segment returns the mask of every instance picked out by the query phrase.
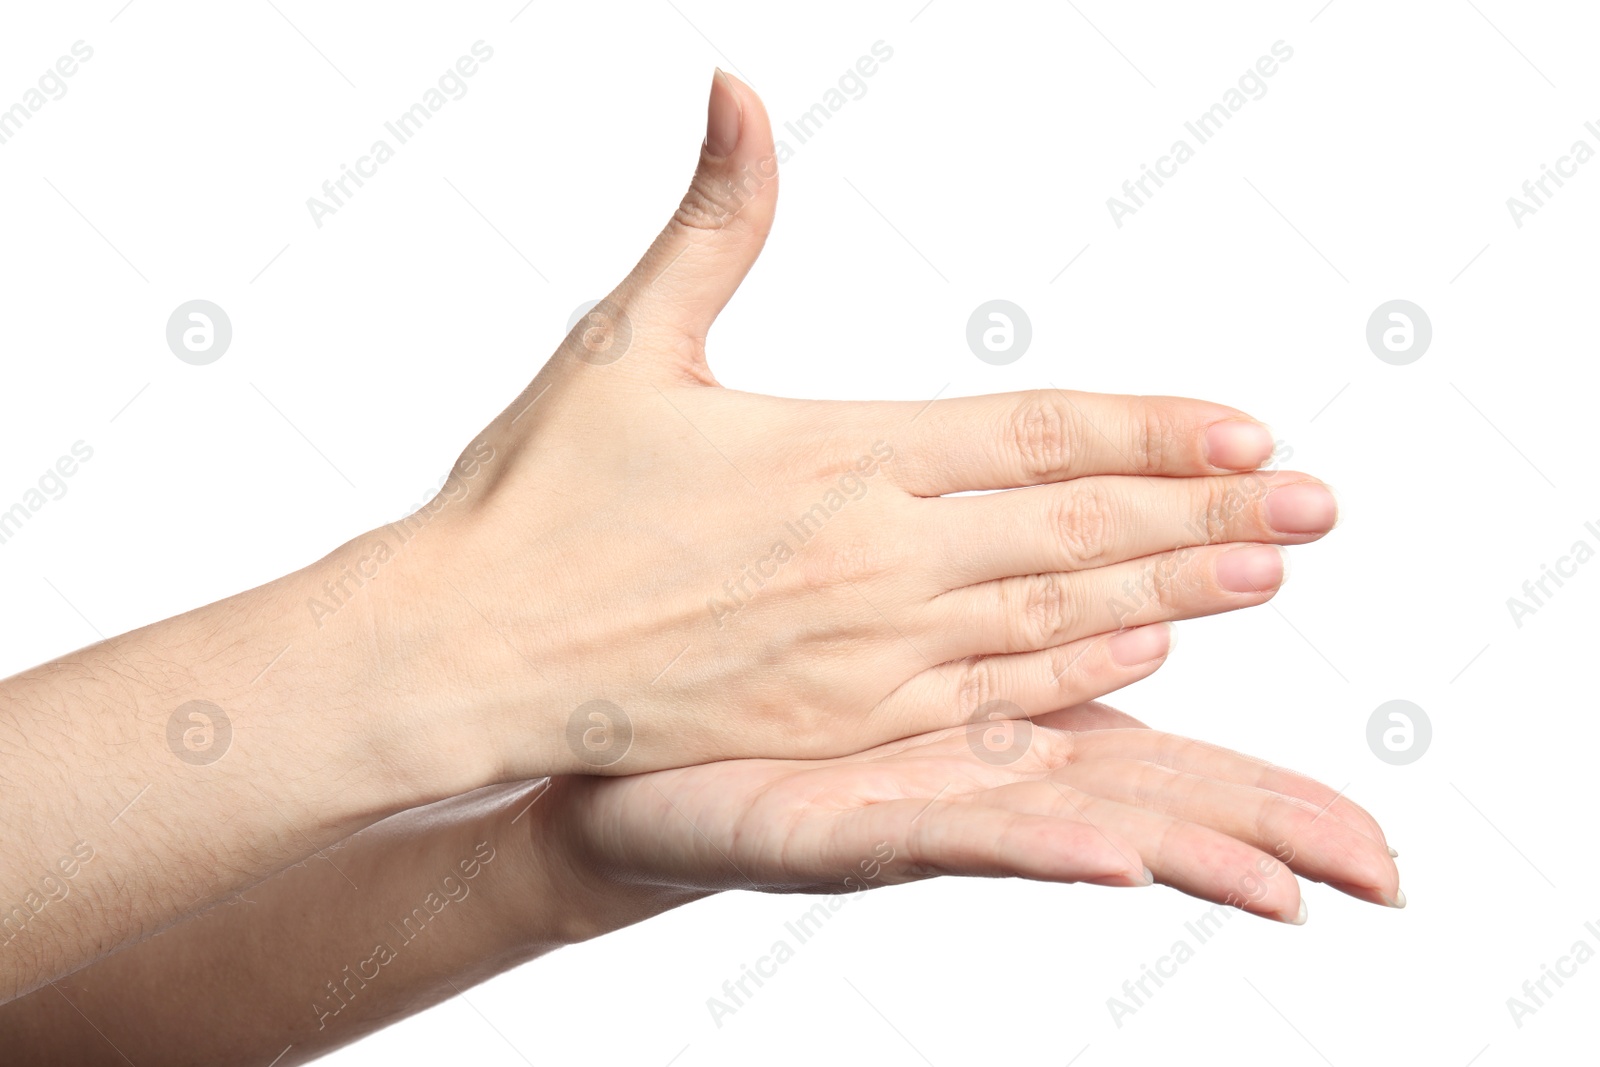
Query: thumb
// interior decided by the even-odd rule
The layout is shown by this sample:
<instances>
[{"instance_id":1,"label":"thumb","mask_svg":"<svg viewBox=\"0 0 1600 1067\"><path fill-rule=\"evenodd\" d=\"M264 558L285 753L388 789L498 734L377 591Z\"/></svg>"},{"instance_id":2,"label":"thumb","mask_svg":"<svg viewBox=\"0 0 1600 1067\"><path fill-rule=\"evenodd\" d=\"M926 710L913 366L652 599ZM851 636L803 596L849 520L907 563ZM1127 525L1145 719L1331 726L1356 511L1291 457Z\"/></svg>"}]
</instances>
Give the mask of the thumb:
<instances>
[{"instance_id":1,"label":"thumb","mask_svg":"<svg viewBox=\"0 0 1600 1067\"><path fill-rule=\"evenodd\" d=\"M771 227L777 196L777 161L769 119L755 92L720 68L712 78L706 136L693 180L676 213L613 296L627 309L634 330L654 328L668 331L668 343L662 350L685 355L700 366L684 368L704 377L704 339L712 323L758 258Z\"/></svg>"}]
</instances>

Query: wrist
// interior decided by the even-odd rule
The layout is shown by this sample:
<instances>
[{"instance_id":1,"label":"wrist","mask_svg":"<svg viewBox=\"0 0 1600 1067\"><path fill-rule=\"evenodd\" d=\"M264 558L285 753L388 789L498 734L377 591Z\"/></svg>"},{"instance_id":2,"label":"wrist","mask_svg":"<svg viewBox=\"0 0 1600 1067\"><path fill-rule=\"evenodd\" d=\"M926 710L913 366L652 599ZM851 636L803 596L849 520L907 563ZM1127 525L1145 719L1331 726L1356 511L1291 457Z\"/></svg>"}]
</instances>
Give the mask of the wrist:
<instances>
[{"instance_id":1,"label":"wrist","mask_svg":"<svg viewBox=\"0 0 1600 1067\"><path fill-rule=\"evenodd\" d=\"M484 733L437 664L437 650L448 639L430 619L415 578L426 565L421 552L400 553L387 526L355 539L311 565L242 595L244 615L258 625L250 636L252 679L242 689L294 731L303 730L336 758L324 768L334 786L349 786L378 817L465 793L496 781L498 767Z\"/></svg>"},{"instance_id":2,"label":"wrist","mask_svg":"<svg viewBox=\"0 0 1600 1067\"><path fill-rule=\"evenodd\" d=\"M584 803L591 779L557 776L522 788L500 822L531 890L519 912L523 941L539 952L586 941L645 920L682 905L712 895L712 891L658 884L632 877L633 873L601 860L597 851L586 843Z\"/></svg>"},{"instance_id":3,"label":"wrist","mask_svg":"<svg viewBox=\"0 0 1600 1067\"><path fill-rule=\"evenodd\" d=\"M555 669L542 658L521 615L533 614L532 590L508 597L507 584L521 579L500 571L507 550L496 542L480 508L486 489L455 478L434 502L406 518L360 536L293 577L302 586L302 620L317 633L340 639L355 658L357 684L375 692L388 719L408 733L393 738L403 759L434 786L435 796L454 795L484 786L591 769L572 751L565 735L566 719L546 677ZM506 618L506 601L515 603L515 617ZM545 569L531 565L520 571L538 573Z\"/></svg>"}]
</instances>

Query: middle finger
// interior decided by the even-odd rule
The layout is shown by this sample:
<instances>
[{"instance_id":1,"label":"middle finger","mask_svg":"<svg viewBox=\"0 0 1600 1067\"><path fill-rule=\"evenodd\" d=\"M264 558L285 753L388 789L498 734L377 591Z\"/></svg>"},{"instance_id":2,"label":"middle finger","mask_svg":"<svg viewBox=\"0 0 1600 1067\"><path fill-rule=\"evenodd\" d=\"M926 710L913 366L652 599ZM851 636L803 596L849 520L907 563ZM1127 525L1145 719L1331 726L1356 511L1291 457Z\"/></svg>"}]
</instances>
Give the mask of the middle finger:
<instances>
[{"instance_id":1,"label":"middle finger","mask_svg":"<svg viewBox=\"0 0 1600 1067\"><path fill-rule=\"evenodd\" d=\"M1320 481L1299 472L1267 472L1219 477L1169 478L1102 476L978 496L936 498L922 505L938 511L933 521L944 531L942 557L936 565L945 584L938 592L999 578L1048 572L1088 570L1181 548L1236 541L1296 545L1318 540L1333 527L1338 513L1333 494Z\"/></svg>"}]
</instances>

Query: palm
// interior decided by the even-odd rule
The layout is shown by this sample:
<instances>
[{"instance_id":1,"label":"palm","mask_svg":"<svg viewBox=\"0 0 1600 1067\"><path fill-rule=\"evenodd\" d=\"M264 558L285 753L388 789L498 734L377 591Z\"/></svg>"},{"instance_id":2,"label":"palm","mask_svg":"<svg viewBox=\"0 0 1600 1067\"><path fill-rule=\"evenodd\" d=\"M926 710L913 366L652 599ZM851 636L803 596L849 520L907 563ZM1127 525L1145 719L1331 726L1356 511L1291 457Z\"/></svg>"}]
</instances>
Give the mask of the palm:
<instances>
[{"instance_id":1,"label":"palm","mask_svg":"<svg viewBox=\"0 0 1600 1067\"><path fill-rule=\"evenodd\" d=\"M1301 909L1298 883L1282 867L1374 902L1398 903L1398 875L1380 828L1364 810L1313 780L1225 750L1151 730L1110 708L1088 704L1038 717L995 750L964 730L942 730L831 761L737 760L621 778L560 779L553 796L574 824L574 846L591 861L643 881L697 890L748 888L785 892L838 892L950 873L1117 885L1145 885L1145 874L1193 895L1293 922Z\"/></svg>"}]
</instances>

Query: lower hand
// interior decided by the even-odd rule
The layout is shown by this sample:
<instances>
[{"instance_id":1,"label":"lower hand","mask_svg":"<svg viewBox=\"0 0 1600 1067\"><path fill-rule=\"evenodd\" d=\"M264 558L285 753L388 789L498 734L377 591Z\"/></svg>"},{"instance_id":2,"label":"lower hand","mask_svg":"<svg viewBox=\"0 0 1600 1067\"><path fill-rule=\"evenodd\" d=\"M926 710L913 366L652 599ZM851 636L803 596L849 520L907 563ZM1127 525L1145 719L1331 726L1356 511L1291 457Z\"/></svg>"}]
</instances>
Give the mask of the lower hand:
<instances>
[{"instance_id":1,"label":"lower hand","mask_svg":"<svg viewBox=\"0 0 1600 1067\"><path fill-rule=\"evenodd\" d=\"M1122 713L1092 702L1015 723L936 731L844 758L815 761L750 759L617 778L557 777L536 805L538 847L558 849L583 892L569 898L629 903L598 905L629 916L652 891L672 903L728 888L803 893L844 892L953 874L1135 887L1159 882L1200 898L1293 924L1305 920L1297 874L1373 903L1403 907L1397 870L1381 828L1367 812L1334 790L1302 775L1211 745L1149 729ZM983 729L1011 731L1010 738L983 735Z\"/></svg>"}]
</instances>

